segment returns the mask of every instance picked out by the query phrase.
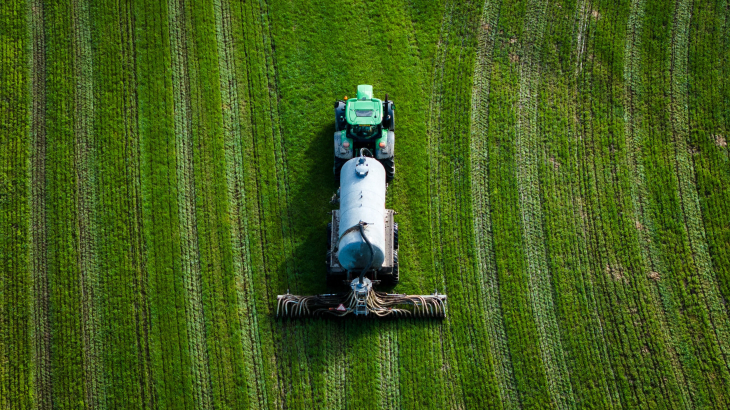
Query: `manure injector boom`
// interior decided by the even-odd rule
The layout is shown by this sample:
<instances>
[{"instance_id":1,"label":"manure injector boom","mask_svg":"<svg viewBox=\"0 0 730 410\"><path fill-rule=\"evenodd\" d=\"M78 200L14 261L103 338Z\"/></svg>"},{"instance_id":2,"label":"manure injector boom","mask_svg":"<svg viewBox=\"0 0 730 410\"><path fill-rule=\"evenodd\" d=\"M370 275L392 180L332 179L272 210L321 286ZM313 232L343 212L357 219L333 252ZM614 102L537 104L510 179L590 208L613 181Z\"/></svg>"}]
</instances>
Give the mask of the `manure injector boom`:
<instances>
[{"instance_id":1,"label":"manure injector boom","mask_svg":"<svg viewBox=\"0 0 730 410\"><path fill-rule=\"evenodd\" d=\"M349 290L341 293L301 296L288 294L277 296L277 316L293 318L315 316L343 317L352 314L358 317L444 317L446 312L446 295L436 292L430 295L408 295L375 291L374 286L399 284L398 253L398 224L394 222L395 211L385 208L387 184L394 179L394 104L386 97L384 101L372 97L372 85L359 85L356 99L335 102L336 131L334 137L334 173L341 187L332 202L339 202L339 209L332 211L332 220L327 227L327 282L333 286L347 286Z\"/></svg>"}]
</instances>

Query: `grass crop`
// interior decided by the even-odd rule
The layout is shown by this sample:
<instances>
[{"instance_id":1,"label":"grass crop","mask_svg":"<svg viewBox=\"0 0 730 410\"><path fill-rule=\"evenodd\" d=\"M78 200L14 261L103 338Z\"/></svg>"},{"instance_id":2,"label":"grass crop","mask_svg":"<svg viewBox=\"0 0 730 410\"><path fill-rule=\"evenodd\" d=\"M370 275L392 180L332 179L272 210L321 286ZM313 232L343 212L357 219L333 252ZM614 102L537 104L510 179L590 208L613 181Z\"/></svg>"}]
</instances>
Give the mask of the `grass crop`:
<instances>
[{"instance_id":1,"label":"grass crop","mask_svg":"<svg viewBox=\"0 0 730 410\"><path fill-rule=\"evenodd\" d=\"M730 361L728 181L730 14L727 0L703 2L657 0L459 1L273 1L209 0L58 1L14 0L0 4L0 383L0 408L288 409L395 408L726 408L730 399ZM387 206L399 212L401 281L394 292L449 294L448 316L442 321L279 321L272 316L277 293L325 293L325 229L337 184L332 175L333 102L365 83L396 102L396 178L388 187Z\"/></svg>"},{"instance_id":2,"label":"grass crop","mask_svg":"<svg viewBox=\"0 0 730 410\"><path fill-rule=\"evenodd\" d=\"M31 231L29 222L32 216L31 205L31 187L32 181L27 165L31 157L30 131L31 127L30 117L31 107L30 88L33 80L30 75L31 49L29 7L19 1L0 4L0 20L3 28L0 32L0 93L3 97L0 102L0 188L0 406L6 408L28 409L32 407L33 388L32 379L32 359L34 355L31 328L27 325L32 321L31 294L34 279L28 267L32 260L28 252Z\"/></svg>"}]
</instances>

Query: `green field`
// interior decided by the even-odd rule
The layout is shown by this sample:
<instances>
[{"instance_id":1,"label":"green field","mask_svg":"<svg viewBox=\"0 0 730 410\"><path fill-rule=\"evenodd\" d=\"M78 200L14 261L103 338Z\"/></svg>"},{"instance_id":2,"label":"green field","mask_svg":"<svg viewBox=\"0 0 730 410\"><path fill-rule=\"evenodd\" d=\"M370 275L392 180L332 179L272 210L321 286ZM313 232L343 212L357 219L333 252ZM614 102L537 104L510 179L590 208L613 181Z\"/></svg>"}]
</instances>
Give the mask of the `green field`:
<instances>
[{"instance_id":1,"label":"green field","mask_svg":"<svg viewBox=\"0 0 730 410\"><path fill-rule=\"evenodd\" d=\"M730 408L730 6L730 0L485 0L349 0L0 0L0 409L543 409L659 409ZM399 211L401 280L395 291L415 294L448 293L448 314L443 321L278 320L274 317L277 293L313 294L325 292L325 231L336 183L332 174L333 101L354 93L358 84L373 84L376 98L387 94L397 103L396 179L388 191L388 207Z\"/></svg>"}]
</instances>

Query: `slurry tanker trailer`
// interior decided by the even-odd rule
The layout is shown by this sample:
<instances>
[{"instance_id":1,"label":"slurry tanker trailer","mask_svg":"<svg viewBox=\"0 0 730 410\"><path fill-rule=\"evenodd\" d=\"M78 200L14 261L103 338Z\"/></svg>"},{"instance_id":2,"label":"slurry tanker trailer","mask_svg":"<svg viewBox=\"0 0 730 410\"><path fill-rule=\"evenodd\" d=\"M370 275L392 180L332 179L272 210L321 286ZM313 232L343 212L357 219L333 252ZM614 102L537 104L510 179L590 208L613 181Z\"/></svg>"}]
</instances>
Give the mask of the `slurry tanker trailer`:
<instances>
[{"instance_id":1,"label":"slurry tanker trailer","mask_svg":"<svg viewBox=\"0 0 730 410\"><path fill-rule=\"evenodd\" d=\"M446 295L436 292L430 295L409 295L374 291L374 286L395 286L399 280L398 255L398 224L394 222L395 211L385 208L387 185L394 179L394 105L386 96L384 101L372 97L372 85L359 85L356 99L346 99L335 102L334 172L340 188L333 202L339 203L339 209L332 211L332 218L327 227L327 281L329 285L350 288L346 292L306 296L287 294L278 296L277 315L283 317L327 316L342 317L351 314L360 317L444 317L446 309Z\"/></svg>"}]
</instances>

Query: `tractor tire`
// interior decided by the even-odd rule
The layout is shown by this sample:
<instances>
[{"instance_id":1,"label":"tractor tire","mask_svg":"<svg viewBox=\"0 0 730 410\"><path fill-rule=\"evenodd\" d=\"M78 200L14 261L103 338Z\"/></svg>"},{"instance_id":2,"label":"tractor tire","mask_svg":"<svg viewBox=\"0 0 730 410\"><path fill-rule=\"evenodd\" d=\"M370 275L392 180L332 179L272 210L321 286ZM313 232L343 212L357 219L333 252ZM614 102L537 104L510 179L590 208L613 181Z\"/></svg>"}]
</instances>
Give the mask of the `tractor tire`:
<instances>
[{"instance_id":1,"label":"tractor tire","mask_svg":"<svg viewBox=\"0 0 730 410\"><path fill-rule=\"evenodd\" d=\"M395 170L394 157L393 157L385 159L379 161L381 162L381 163L385 169L386 173L386 182L389 183L393 181L395 176Z\"/></svg>"},{"instance_id":2,"label":"tractor tire","mask_svg":"<svg viewBox=\"0 0 730 410\"><path fill-rule=\"evenodd\" d=\"M343 159L336 157L334 159L334 165L333 170L337 186L339 186L341 170L343 166L347 161L346 159Z\"/></svg>"}]
</instances>

